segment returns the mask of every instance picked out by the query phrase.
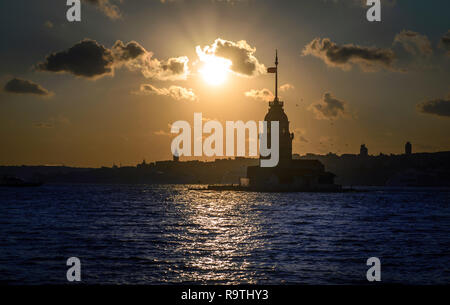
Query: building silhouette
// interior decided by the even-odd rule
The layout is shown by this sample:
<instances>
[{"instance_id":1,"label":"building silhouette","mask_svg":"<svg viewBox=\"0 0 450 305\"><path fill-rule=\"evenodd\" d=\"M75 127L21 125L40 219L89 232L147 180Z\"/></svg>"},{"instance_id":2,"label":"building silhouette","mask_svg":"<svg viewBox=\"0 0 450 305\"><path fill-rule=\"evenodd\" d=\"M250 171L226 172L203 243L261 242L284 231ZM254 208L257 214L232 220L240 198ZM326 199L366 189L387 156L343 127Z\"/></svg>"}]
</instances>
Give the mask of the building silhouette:
<instances>
[{"instance_id":1,"label":"building silhouette","mask_svg":"<svg viewBox=\"0 0 450 305\"><path fill-rule=\"evenodd\" d=\"M362 144L360 147L360 154L358 154L362 157L367 157L368 155L368 149L365 144Z\"/></svg>"},{"instance_id":2,"label":"building silhouette","mask_svg":"<svg viewBox=\"0 0 450 305\"><path fill-rule=\"evenodd\" d=\"M278 56L276 56L275 63L276 67L275 88L275 97L273 101L269 102L269 109L264 119L267 123L267 130L268 146L271 147L271 121L279 121L279 164L289 164L292 159L292 142L294 138L294 133L290 133L289 125L289 121L287 116L283 108L284 103L278 99Z\"/></svg>"},{"instance_id":3,"label":"building silhouette","mask_svg":"<svg viewBox=\"0 0 450 305\"><path fill-rule=\"evenodd\" d=\"M279 121L279 161L277 166L273 167L249 166L247 169L247 177L241 180L241 185L247 187L251 190L260 191L314 191L318 190L325 191L330 191L339 190L340 186L334 184L334 174L325 171L324 165L319 160L293 160L292 155L292 143L294 136L290 131L288 118L283 108L284 104L278 97L278 57L276 53L275 62L275 67L268 69L268 72L276 74L275 79L275 96L273 101L269 102L269 109L264 119L267 123L267 138L268 146L271 147L270 139L272 130L270 130L271 122L275 121ZM260 159L270 158L270 156L264 157L260 155Z\"/></svg>"},{"instance_id":4,"label":"building silhouette","mask_svg":"<svg viewBox=\"0 0 450 305\"><path fill-rule=\"evenodd\" d=\"M412 144L408 141L405 145L405 155L411 155L412 153Z\"/></svg>"}]
</instances>

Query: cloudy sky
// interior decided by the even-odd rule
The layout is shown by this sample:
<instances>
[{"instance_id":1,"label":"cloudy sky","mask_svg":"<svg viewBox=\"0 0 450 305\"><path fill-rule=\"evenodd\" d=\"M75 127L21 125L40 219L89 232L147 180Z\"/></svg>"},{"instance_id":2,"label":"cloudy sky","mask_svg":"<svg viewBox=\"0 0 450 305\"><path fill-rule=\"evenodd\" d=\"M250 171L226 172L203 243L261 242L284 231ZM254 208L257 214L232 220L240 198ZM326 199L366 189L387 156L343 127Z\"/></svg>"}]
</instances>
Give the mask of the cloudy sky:
<instances>
[{"instance_id":1,"label":"cloudy sky","mask_svg":"<svg viewBox=\"0 0 450 305\"><path fill-rule=\"evenodd\" d=\"M369 23L366 19L367 8L362 0L240 0L229 1L209 0L82 0L81 22L68 22L66 1L47 0L33 1L1 1L0 87L0 164L62 164L76 166L109 166L113 163L134 164L144 158L150 161L170 158L170 124L178 120L193 121L193 112L201 112L206 120L262 120L267 110L267 101L273 97L273 74L266 74L266 68L273 65L275 48L279 51L280 93L295 136L293 153L357 153L362 142L368 146L370 154L403 152L405 141L412 141L414 152L450 150L450 20L448 16L450 2L446 0L419 1L405 0L382 1L382 22Z\"/></svg>"}]
</instances>

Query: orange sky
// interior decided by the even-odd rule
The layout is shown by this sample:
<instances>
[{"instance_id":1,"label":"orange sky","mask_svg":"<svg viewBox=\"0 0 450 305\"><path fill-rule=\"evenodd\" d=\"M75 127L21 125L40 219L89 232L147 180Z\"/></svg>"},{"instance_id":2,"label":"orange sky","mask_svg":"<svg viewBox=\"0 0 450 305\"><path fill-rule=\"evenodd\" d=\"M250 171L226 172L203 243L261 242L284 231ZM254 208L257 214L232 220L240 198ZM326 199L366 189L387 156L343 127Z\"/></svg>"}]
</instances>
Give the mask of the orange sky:
<instances>
[{"instance_id":1,"label":"orange sky","mask_svg":"<svg viewBox=\"0 0 450 305\"><path fill-rule=\"evenodd\" d=\"M135 164L144 158L149 161L171 158L169 125L178 120L193 121L193 112L202 112L204 117L221 121L262 120L267 110L267 102L260 98L263 89L273 91L273 75L264 73L265 68L273 65L275 47L280 51L279 84L286 85L280 93L295 136L293 153L357 153L362 142L368 146L370 154L403 152L405 141L412 141L414 152L450 150L449 127L450 61L445 40L450 24L441 7L400 1L393 5L383 5L383 23L371 24L364 19L366 8L351 1L237 1L233 3L201 1L162 3L156 0L145 3L134 1L115 2L121 18L108 17L103 8L83 4L82 22L75 24L65 21L65 6L56 7L49 1L24 5L24 0L11 3L2 3L0 9L11 13L1 21L14 27L0 27L6 43L0 47L0 83L4 90L0 94L0 164L62 164L74 166L109 166L113 163ZM209 74L209 80L218 74L224 81L212 85L199 70L203 68L202 54L213 53L214 43L220 37L224 46L214 54L229 61L228 72ZM82 61L74 60L69 49L77 45L76 53L86 46L111 57L103 64L83 53ZM138 48L141 55L132 59L128 57L132 46ZM48 57L55 52L67 57ZM221 69L217 62L213 69ZM89 38L91 43L80 43Z\"/></svg>"}]
</instances>

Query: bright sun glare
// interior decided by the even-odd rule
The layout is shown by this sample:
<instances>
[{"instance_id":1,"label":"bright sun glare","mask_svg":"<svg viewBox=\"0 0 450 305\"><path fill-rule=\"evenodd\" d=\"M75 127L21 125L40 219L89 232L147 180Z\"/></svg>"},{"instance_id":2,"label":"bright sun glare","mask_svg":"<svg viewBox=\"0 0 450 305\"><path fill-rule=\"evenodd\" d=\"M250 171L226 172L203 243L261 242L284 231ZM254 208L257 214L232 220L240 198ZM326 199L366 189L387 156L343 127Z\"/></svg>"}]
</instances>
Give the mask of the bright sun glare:
<instances>
[{"instance_id":1,"label":"bright sun glare","mask_svg":"<svg viewBox=\"0 0 450 305\"><path fill-rule=\"evenodd\" d=\"M231 66L231 61L223 58L212 55L208 55L203 58L203 64L199 71L203 78L208 84L216 86L222 84L227 78L230 66Z\"/></svg>"}]
</instances>

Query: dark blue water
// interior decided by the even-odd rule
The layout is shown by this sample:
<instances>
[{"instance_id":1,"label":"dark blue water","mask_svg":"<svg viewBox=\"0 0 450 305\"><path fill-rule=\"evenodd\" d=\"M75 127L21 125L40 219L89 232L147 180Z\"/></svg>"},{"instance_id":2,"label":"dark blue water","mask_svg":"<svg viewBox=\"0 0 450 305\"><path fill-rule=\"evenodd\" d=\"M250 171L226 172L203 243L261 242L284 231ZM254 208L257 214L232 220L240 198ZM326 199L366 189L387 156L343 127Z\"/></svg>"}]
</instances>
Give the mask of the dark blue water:
<instances>
[{"instance_id":1,"label":"dark blue water","mask_svg":"<svg viewBox=\"0 0 450 305\"><path fill-rule=\"evenodd\" d=\"M108 284L223 283L247 283L270 284L290 283L305 284L366 284L366 260L373 255L381 259L381 278L383 283L436 284L450 283L450 192L413 189L394 190L382 189L361 193L320 194L316 193L263 193L192 191L184 186L118 185L46 185L36 188L0 188L0 283L47 284L66 284L67 258L75 256L81 260L82 282Z\"/></svg>"}]
</instances>

